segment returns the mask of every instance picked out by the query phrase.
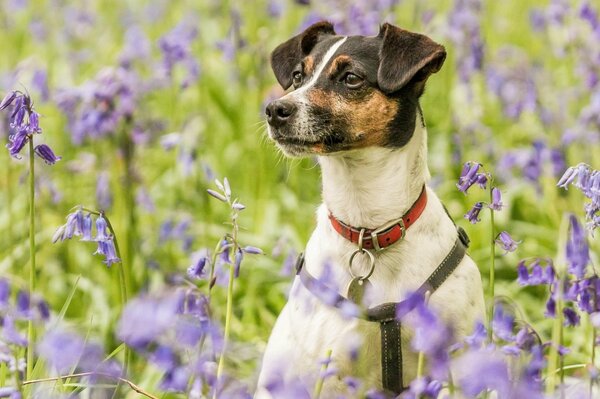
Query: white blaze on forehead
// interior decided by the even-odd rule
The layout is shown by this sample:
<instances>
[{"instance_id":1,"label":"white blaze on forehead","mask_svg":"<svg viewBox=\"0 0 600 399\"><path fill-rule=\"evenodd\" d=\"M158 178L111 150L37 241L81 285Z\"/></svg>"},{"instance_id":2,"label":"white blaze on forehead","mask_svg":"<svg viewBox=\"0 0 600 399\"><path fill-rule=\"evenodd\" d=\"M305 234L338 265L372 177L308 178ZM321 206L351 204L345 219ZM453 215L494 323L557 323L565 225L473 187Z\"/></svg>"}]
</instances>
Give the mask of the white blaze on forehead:
<instances>
[{"instance_id":1,"label":"white blaze on forehead","mask_svg":"<svg viewBox=\"0 0 600 399\"><path fill-rule=\"evenodd\" d=\"M317 67L310 81L305 84L298 89L288 94L291 95L301 95L305 91L315 84L321 74L325 68L329 61L342 44L346 41L347 37L345 35L342 39L333 44L325 54L319 65Z\"/></svg>"}]
</instances>

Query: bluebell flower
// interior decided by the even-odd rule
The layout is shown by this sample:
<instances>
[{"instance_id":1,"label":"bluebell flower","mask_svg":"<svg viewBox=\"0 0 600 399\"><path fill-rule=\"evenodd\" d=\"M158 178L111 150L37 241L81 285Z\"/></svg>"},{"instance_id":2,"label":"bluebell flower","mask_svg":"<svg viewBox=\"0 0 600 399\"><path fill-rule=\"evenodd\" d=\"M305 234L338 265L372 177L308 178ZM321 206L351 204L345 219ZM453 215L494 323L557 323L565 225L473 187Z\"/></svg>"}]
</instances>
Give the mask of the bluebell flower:
<instances>
[{"instance_id":1,"label":"bluebell flower","mask_svg":"<svg viewBox=\"0 0 600 399\"><path fill-rule=\"evenodd\" d=\"M109 174L105 171L101 171L97 176L96 187L96 199L98 207L103 210L107 210L112 206L113 198L110 187L110 178Z\"/></svg>"},{"instance_id":2,"label":"bluebell flower","mask_svg":"<svg viewBox=\"0 0 600 399\"><path fill-rule=\"evenodd\" d=\"M575 310L569 307L564 307L566 308L563 308L564 321L564 325L567 326L575 326L579 325L580 321L580 317Z\"/></svg>"},{"instance_id":3,"label":"bluebell flower","mask_svg":"<svg viewBox=\"0 0 600 399\"><path fill-rule=\"evenodd\" d=\"M109 268L113 264L122 262L121 260L117 255L115 246L112 237L104 241L98 241L98 250L93 254L98 254L106 256L104 262Z\"/></svg>"},{"instance_id":4,"label":"bluebell flower","mask_svg":"<svg viewBox=\"0 0 600 399\"><path fill-rule=\"evenodd\" d=\"M117 336L124 342L131 347L137 350L142 351L146 349L148 345L154 341L166 331L173 328L184 299L183 293L179 291L162 297L137 297L128 302L123 311L117 327ZM144 325L144 329L139 327Z\"/></svg>"},{"instance_id":5,"label":"bluebell flower","mask_svg":"<svg viewBox=\"0 0 600 399\"><path fill-rule=\"evenodd\" d=\"M241 263L243 259L243 255L244 253L239 247L236 251L235 255L234 270L234 276L235 278L239 277Z\"/></svg>"},{"instance_id":6,"label":"bluebell flower","mask_svg":"<svg viewBox=\"0 0 600 399\"><path fill-rule=\"evenodd\" d=\"M5 278L0 278L0 310L8 305L8 304L10 297L11 288L9 283L8 280L4 279Z\"/></svg>"},{"instance_id":7,"label":"bluebell flower","mask_svg":"<svg viewBox=\"0 0 600 399\"><path fill-rule=\"evenodd\" d=\"M68 372L76 366L84 352L85 342L79 335L68 331L60 330L51 330L40 340L37 346L37 351L39 355L49 363L51 367L55 369L58 373L63 374Z\"/></svg>"},{"instance_id":8,"label":"bluebell flower","mask_svg":"<svg viewBox=\"0 0 600 399\"><path fill-rule=\"evenodd\" d=\"M175 367L178 362L177 357L173 349L168 346L164 345L158 345L149 358L149 360L160 368L164 370L169 370Z\"/></svg>"},{"instance_id":9,"label":"bluebell flower","mask_svg":"<svg viewBox=\"0 0 600 399\"><path fill-rule=\"evenodd\" d=\"M10 113L9 124L11 131L8 138L10 142L6 145L11 156L16 158L20 158L20 152L29 141L33 134L37 134L42 132L39 123L39 114L34 110L33 103L29 95L18 91L13 91L4 97L0 105L0 111L6 109L12 105L14 110ZM34 152L49 164L53 164L59 159L47 145L41 145L43 146Z\"/></svg>"},{"instance_id":10,"label":"bluebell flower","mask_svg":"<svg viewBox=\"0 0 600 399\"><path fill-rule=\"evenodd\" d=\"M203 336L205 332L201 323L197 318L191 317L179 317L176 322L174 327L176 339L178 343L191 348L195 347Z\"/></svg>"},{"instance_id":11,"label":"bluebell flower","mask_svg":"<svg viewBox=\"0 0 600 399\"><path fill-rule=\"evenodd\" d=\"M573 185L581 191L591 202L584 204L585 215L587 222L587 227L591 232L600 226L600 171L594 170L585 164L581 163L574 167L569 167L558 181L557 186L567 189L569 185Z\"/></svg>"},{"instance_id":12,"label":"bluebell flower","mask_svg":"<svg viewBox=\"0 0 600 399\"><path fill-rule=\"evenodd\" d=\"M83 219L81 225L81 241L93 241L92 232L92 227L93 223L91 214L88 213Z\"/></svg>"},{"instance_id":13,"label":"bluebell flower","mask_svg":"<svg viewBox=\"0 0 600 399\"><path fill-rule=\"evenodd\" d=\"M20 392L15 388L13 387L8 386L4 387L0 387L0 398L19 399L21 398Z\"/></svg>"},{"instance_id":14,"label":"bluebell flower","mask_svg":"<svg viewBox=\"0 0 600 399\"><path fill-rule=\"evenodd\" d=\"M188 71L185 80L180 84L183 89L197 80L199 75L199 66L192 52L191 47L199 32L191 20L184 20L169 32L160 38L158 44L163 57L162 62L164 76L173 79L173 71L177 65L181 65Z\"/></svg>"},{"instance_id":15,"label":"bluebell flower","mask_svg":"<svg viewBox=\"0 0 600 399\"><path fill-rule=\"evenodd\" d=\"M476 398L481 393L488 389L497 391L498 398L511 398L511 382L509 374L509 369L504 358L499 352L491 350L482 350L478 351L470 350L458 358L453 360L453 379L460 387L463 394L468 398Z\"/></svg>"},{"instance_id":16,"label":"bluebell flower","mask_svg":"<svg viewBox=\"0 0 600 399\"><path fill-rule=\"evenodd\" d=\"M205 269L206 265L210 265L210 255L208 249L203 249L192 254L193 262L191 266L187 270L188 276L192 279L201 279L206 277Z\"/></svg>"},{"instance_id":17,"label":"bluebell flower","mask_svg":"<svg viewBox=\"0 0 600 399\"><path fill-rule=\"evenodd\" d=\"M494 310L492 322L492 327L494 335L503 340L511 342L515 340L513 331L514 327L514 316L505 310L502 304L498 303L494 305Z\"/></svg>"},{"instance_id":18,"label":"bluebell flower","mask_svg":"<svg viewBox=\"0 0 600 399\"><path fill-rule=\"evenodd\" d=\"M497 187L493 187L492 190L492 201L489 207L494 210L499 211L502 209L503 205L500 191Z\"/></svg>"},{"instance_id":19,"label":"bluebell flower","mask_svg":"<svg viewBox=\"0 0 600 399\"><path fill-rule=\"evenodd\" d=\"M457 185L460 192L466 193L471 186L476 183L478 179L478 175L477 173L481 165L475 162L467 162L464 166L460 176Z\"/></svg>"},{"instance_id":20,"label":"bluebell flower","mask_svg":"<svg viewBox=\"0 0 600 399\"><path fill-rule=\"evenodd\" d=\"M483 69L484 46L484 42L481 30L481 22L482 0L462 0L454 2L452 8L448 14L447 31L446 35L451 42L455 45L457 69L462 83L468 83L474 75Z\"/></svg>"},{"instance_id":21,"label":"bluebell flower","mask_svg":"<svg viewBox=\"0 0 600 399\"><path fill-rule=\"evenodd\" d=\"M2 323L2 327L0 331L2 333L3 341L7 343L22 347L27 346L28 342L26 337L19 333L19 332L16 328L15 323L13 317L9 315L6 315L2 318L0 318L0 322Z\"/></svg>"},{"instance_id":22,"label":"bluebell flower","mask_svg":"<svg viewBox=\"0 0 600 399\"><path fill-rule=\"evenodd\" d=\"M465 342L470 348L476 349L480 348L485 342L487 338L487 331L485 325L480 321L476 321L473 333L470 335L465 337Z\"/></svg>"},{"instance_id":23,"label":"bluebell flower","mask_svg":"<svg viewBox=\"0 0 600 399\"><path fill-rule=\"evenodd\" d=\"M464 216L465 219L469 220L470 223L474 224L480 221L479 216L479 214L483 208L483 204L482 202L478 202L476 203L475 203L472 209L467 212Z\"/></svg>"},{"instance_id":24,"label":"bluebell flower","mask_svg":"<svg viewBox=\"0 0 600 399\"><path fill-rule=\"evenodd\" d=\"M62 157L58 156L56 156L50 147L45 144L40 144L42 145L37 145L34 150L37 155L42 159L43 159L45 163L51 165L62 159Z\"/></svg>"},{"instance_id":25,"label":"bluebell flower","mask_svg":"<svg viewBox=\"0 0 600 399\"><path fill-rule=\"evenodd\" d=\"M437 398L442 388L442 383L437 380L433 380L429 377L423 377L412 380L409 386L408 392L403 393L401 397L403 399L416 399Z\"/></svg>"},{"instance_id":26,"label":"bluebell flower","mask_svg":"<svg viewBox=\"0 0 600 399\"><path fill-rule=\"evenodd\" d=\"M544 315L547 317L551 317L552 318L556 317L556 302L555 300L551 295L546 302Z\"/></svg>"},{"instance_id":27,"label":"bluebell flower","mask_svg":"<svg viewBox=\"0 0 600 399\"><path fill-rule=\"evenodd\" d=\"M502 231L498 236L495 241L498 245L507 252L514 252L517 248L518 244L522 241L517 241L513 240L509 233L505 231Z\"/></svg>"},{"instance_id":28,"label":"bluebell flower","mask_svg":"<svg viewBox=\"0 0 600 399\"><path fill-rule=\"evenodd\" d=\"M189 371L184 367L175 367L165 373L159 384L161 390L169 392L185 392L187 388L190 377Z\"/></svg>"},{"instance_id":29,"label":"bluebell flower","mask_svg":"<svg viewBox=\"0 0 600 399\"><path fill-rule=\"evenodd\" d=\"M586 269L590 259L589 254L589 249L583 228L582 228L574 214L569 217L570 225L570 233L567 240L566 253L568 272L572 274L578 279L582 279L585 275Z\"/></svg>"},{"instance_id":30,"label":"bluebell flower","mask_svg":"<svg viewBox=\"0 0 600 399\"><path fill-rule=\"evenodd\" d=\"M16 311L18 316L29 320L32 316L31 311L31 301L29 293L23 290L18 290L16 298Z\"/></svg>"},{"instance_id":31,"label":"bluebell flower","mask_svg":"<svg viewBox=\"0 0 600 399\"><path fill-rule=\"evenodd\" d=\"M552 285L556 280L556 274L551 260L544 260L536 258L530 266L531 270L531 274L529 272L524 259L518 264L517 269L518 276L517 280L520 285L527 286L541 285L543 284ZM548 264L544 267L542 267L541 262L544 261Z\"/></svg>"},{"instance_id":32,"label":"bluebell flower","mask_svg":"<svg viewBox=\"0 0 600 399\"><path fill-rule=\"evenodd\" d=\"M95 240L100 242L109 240L110 239L110 235L108 233L107 224L105 218L100 214L98 216L96 220L96 235Z\"/></svg>"}]
</instances>

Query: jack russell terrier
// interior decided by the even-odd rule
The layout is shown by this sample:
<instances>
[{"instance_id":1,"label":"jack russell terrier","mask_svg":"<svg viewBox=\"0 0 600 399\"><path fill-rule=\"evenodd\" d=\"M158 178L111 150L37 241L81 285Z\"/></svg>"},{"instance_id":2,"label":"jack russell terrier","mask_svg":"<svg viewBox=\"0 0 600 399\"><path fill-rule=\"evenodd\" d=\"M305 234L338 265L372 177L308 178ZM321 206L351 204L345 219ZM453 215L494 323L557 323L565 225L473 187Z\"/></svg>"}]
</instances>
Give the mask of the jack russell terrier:
<instances>
[{"instance_id":1,"label":"jack russell terrier","mask_svg":"<svg viewBox=\"0 0 600 399\"><path fill-rule=\"evenodd\" d=\"M287 303L276 321L265 352L256 397L261 398L278 397L273 390L283 384L300 384L311 389L318 380L323 359L331 350L331 367L337 370L336 376L324 380L323 397L333 397L346 391L344 376L358 377L368 386L396 395L401 393L416 376L417 356L410 348L412 331L397 319L398 303L415 290L427 295L430 305L453 329L456 339L468 335L477 320L484 320L484 301L480 274L476 265L464 252L469 240L462 230L457 228L436 195L426 184L430 176L427 164L427 135L419 103L427 78L441 68L446 56L445 48L423 35L407 31L386 23L375 37L337 35L329 22L318 22L276 48L271 55L271 65L277 80L285 90L292 86L294 90L266 106L269 136L289 157L317 156L322 171L323 203L317 211L317 225L297 266L297 274ZM323 276L336 287L332 295L322 295ZM349 316L350 303L366 310Z\"/></svg>"}]
</instances>

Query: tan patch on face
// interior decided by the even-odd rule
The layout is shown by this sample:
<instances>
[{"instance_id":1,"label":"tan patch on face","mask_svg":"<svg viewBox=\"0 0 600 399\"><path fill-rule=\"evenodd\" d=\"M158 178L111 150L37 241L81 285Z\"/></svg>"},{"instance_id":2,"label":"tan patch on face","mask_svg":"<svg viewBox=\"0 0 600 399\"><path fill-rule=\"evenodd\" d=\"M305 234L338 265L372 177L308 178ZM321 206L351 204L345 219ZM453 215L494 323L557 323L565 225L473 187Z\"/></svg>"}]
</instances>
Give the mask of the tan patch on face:
<instances>
[{"instance_id":1,"label":"tan patch on face","mask_svg":"<svg viewBox=\"0 0 600 399\"><path fill-rule=\"evenodd\" d=\"M388 132L388 126L398 111L398 104L378 91L374 91L364 98L356 99L349 99L335 93L314 88L307 93L310 104L317 107L329 110L334 118L338 118L346 122L349 148L359 148L386 145ZM324 152L325 148L319 148L318 144L313 149L316 153Z\"/></svg>"},{"instance_id":2,"label":"tan patch on face","mask_svg":"<svg viewBox=\"0 0 600 399\"><path fill-rule=\"evenodd\" d=\"M364 147L384 144L387 133L387 127L398 111L398 103L388 98L382 93L376 90L368 97L359 102L347 102L348 107L347 113L350 124L351 131L356 141L356 147Z\"/></svg>"},{"instance_id":3,"label":"tan patch on face","mask_svg":"<svg viewBox=\"0 0 600 399\"><path fill-rule=\"evenodd\" d=\"M310 56L309 56L304 59L304 71L303 71L306 76L312 74L314 67L314 58Z\"/></svg>"},{"instance_id":4,"label":"tan patch on face","mask_svg":"<svg viewBox=\"0 0 600 399\"><path fill-rule=\"evenodd\" d=\"M337 72L338 69L340 64L345 64L350 63L351 59L349 56L345 55L340 55L333 60L330 66L327 71L327 74L330 76Z\"/></svg>"}]
</instances>

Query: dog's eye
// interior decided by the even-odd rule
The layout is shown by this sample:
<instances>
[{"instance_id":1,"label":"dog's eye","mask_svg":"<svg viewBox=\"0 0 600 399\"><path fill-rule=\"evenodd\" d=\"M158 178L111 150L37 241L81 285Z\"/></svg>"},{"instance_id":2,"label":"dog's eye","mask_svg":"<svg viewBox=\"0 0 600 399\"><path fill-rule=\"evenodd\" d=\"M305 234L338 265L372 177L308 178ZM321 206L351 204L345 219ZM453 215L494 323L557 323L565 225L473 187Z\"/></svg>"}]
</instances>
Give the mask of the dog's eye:
<instances>
[{"instance_id":1,"label":"dog's eye","mask_svg":"<svg viewBox=\"0 0 600 399\"><path fill-rule=\"evenodd\" d=\"M364 79L357 75L352 73L347 73L344 78L344 82L347 87L352 89L357 88L361 86L364 80Z\"/></svg>"},{"instance_id":2,"label":"dog's eye","mask_svg":"<svg viewBox=\"0 0 600 399\"><path fill-rule=\"evenodd\" d=\"M303 76L301 72L295 71L292 76L292 81L294 88L296 88L300 86L302 84L303 80Z\"/></svg>"}]
</instances>

